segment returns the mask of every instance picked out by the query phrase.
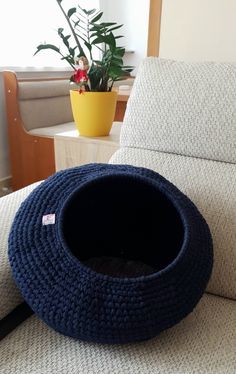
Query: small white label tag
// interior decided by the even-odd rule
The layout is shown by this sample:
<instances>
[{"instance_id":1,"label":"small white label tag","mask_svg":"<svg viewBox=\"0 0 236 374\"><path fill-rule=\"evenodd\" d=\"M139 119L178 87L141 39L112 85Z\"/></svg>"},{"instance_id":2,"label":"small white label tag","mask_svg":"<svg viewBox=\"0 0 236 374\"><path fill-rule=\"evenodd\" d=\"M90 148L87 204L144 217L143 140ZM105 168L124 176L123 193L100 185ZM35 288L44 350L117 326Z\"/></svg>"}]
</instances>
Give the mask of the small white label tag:
<instances>
[{"instance_id":1,"label":"small white label tag","mask_svg":"<svg viewBox=\"0 0 236 374\"><path fill-rule=\"evenodd\" d=\"M55 214L46 214L48 215L44 215L42 218L42 225L54 225L55 223Z\"/></svg>"}]
</instances>

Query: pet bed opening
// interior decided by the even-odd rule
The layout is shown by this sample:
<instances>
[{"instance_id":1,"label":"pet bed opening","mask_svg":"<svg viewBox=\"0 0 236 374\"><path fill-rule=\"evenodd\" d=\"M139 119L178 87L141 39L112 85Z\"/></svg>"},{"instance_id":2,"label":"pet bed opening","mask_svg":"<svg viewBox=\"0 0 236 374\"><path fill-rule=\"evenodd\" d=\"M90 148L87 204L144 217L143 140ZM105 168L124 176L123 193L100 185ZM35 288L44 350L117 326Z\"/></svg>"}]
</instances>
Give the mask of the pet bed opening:
<instances>
[{"instance_id":1,"label":"pet bed opening","mask_svg":"<svg viewBox=\"0 0 236 374\"><path fill-rule=\"evenodd\" d=\"M182 220L174 204L154 185L138 177L114 175L109 177L99 178L86 184L85 188L81 188L69 198L63 210L61 229L63 234L63 239L71 253L83 264L99 273L119 277L136 277L156 272L168 266L177 256L182 246L184 238L184 230Z\"/></svg>"}]
</instances>

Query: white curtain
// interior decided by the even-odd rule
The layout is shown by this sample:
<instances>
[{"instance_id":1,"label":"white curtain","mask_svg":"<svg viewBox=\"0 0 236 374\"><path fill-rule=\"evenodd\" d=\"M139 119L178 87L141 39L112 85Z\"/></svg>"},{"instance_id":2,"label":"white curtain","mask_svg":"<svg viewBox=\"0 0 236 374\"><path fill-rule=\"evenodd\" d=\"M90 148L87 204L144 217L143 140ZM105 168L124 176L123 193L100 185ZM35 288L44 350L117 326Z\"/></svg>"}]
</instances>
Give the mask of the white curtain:
<instances>
[{"instance_id":1,"label":"white curtain","mask_svg":"<svg viewBox=\"0 0 236 374\"><path fill-rule=\"evenodd\" d=\"M66 21L59 8L56 0L2 0L0 7L0 67L19 67L23 68L36 67L69 67L66 62L61 61L59 56L56 52L48 50L42 51L35 56L33 55L38 45L44 43L54 44L59 47L62 45L56 31L60 27L66 28ZM99 0L63 0L62 5L66 10L79 4L86 9L99 9Z\"/></svg>"}]
</instances>

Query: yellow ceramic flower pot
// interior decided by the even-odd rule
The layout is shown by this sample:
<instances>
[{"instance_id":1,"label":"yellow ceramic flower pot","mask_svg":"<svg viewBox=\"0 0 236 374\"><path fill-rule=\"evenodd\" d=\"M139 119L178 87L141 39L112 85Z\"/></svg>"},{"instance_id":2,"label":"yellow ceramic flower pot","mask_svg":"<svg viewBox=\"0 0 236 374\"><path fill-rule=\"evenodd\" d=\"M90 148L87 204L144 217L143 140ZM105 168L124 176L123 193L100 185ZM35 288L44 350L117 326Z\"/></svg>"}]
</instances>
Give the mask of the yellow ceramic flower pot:
<instances>
[{"instance_id":1,"label":"yellow ceramic flower pot","mask_svg":"<svg viewBox=\"0 0 236 374\"><path fill-rule=\"evenodd\" d=\"M70 93L71 102L73 115L75 123L80 135L90 137L104 136L109 135L112 125L114 119L116 106L117 96L117 92L86 92L80 93L79 91L71 90Z\"/></svg>"}]
</instances>

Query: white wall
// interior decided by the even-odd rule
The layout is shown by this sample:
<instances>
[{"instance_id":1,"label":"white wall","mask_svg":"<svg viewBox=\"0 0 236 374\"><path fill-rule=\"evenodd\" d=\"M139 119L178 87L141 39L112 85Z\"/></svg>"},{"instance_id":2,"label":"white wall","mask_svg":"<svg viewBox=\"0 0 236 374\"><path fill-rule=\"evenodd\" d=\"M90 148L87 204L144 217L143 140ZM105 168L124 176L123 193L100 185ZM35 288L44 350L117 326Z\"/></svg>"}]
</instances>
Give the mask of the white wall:
<instances>
[{"instance_id":1,"label":"white wall","mask_svg":"<svg viewBox=\"0 0 236 374\"><path fill-rule=\"evenodd\" d=\"M161 36L160 43L160 57L179 60L198 61L208 60L217 61L236 61L236 0L162 0Z\"/></svg>"},{"instance_id":2,"label":"white wall","mask_svg":"<svg viewBox=\"0 0 236 374\"><path fill-rule=\"evenodd\" d=\"M43 0L39 1L23 0L19 1L15 0L9 1L1 1L0 22L1 53L0 60L0 66L36 67L62 67L67 66L66 62L60 60L60 56L53 51L43 51L35 56L34 55L37 46L42 43L54 44L61 48L61 52L67 52L57 33L58 27L63 27L66 34L70 32L65 19L56 1L54 0ZM66 12L72 7L76 6L78 2L83 7L90 9L94 8L99 9L99 0L63 0L62 5ZM14 33L10 28L14 25Z\"/></svg>"},{"instance_id":3,"label":"white wall","mask_svg":"<svg viewBox=\"0 0 236 374\"><path fill-rule=\"evenodd\" d=\"M124 25L121 29L116 32L120 35L124 35L126 36L123 38L118 42L128 50L132 50L135 52L132 54L126 54L125 59L125 63L137 67L142 59L146 56L147 52L148 23L149 13L149 0L100 0L100 8L104 13L103 20L110 22L116 22Z\"/></svg>"}]
</instances>

